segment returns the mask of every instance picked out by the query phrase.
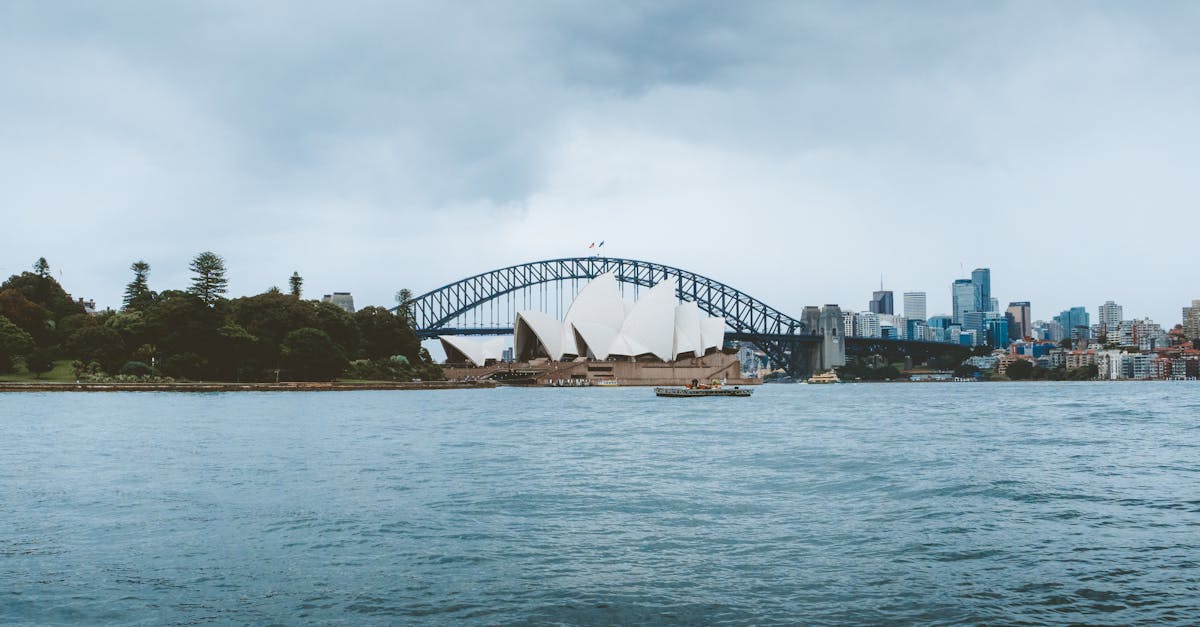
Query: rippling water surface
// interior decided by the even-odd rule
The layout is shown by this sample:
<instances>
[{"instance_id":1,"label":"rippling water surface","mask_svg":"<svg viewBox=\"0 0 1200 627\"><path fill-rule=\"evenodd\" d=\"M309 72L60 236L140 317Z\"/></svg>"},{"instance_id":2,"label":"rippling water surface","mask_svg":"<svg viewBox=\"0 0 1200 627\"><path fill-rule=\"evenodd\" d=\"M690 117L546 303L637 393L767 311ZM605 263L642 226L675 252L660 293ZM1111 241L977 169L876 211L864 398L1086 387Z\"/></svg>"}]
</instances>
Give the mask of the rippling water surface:
<instances>
[{"instance_id":1,"label":"rippling water surface","mask_svg":"<svg viewBox=\"0 0 1200 627\"><path fill-rule=\"evenodd\" d=\"M1186 383L763 386L749 399L656 399L649 389L508 389L439 392L10 394L0 396L0 622L11 623L508 623L1062 623L1125 624L1200 623L1200 386Z\"/></svg>"}]
</instances>

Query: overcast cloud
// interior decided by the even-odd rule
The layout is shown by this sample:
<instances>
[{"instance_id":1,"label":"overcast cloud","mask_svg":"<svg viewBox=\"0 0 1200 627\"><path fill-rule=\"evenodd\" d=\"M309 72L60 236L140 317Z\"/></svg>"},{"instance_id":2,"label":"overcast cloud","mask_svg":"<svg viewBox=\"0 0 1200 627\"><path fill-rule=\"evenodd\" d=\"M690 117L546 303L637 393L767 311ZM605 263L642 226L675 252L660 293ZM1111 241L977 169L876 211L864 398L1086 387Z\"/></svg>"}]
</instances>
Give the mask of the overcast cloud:
<instances>
[{"instance_id":1,"label":"overcast cloud","mask_svg":"<svg viewBox=\"0 0 1200 627\"><path fill-rule=\"evenodd\" d=\"M1031 300L1035 319L1115 298L1129 317L1150 316L1167 327L1179 323L1180 307L1199 296L1200 6L1194 3L655 3L142 2L68 3L8 1L0 5L0 209L4 213L0 271L7 277L45 255L70 291L117 308L132 260L149 261L153 289L185 287L193 254L210 249L227 258L231 297L283 286L294 269L306 278L306 296L352 290L357 305L384 304L403 286L419 293L474 273L526 261L587 254L588 242L606 240L605 253L680 266L731 284L789 312L826 302L863 310L882 273L888 289L928 291L930 314L949 311L951 280L977 266L992 267L993 293L1002 301Z\"/></svg>"}]
</instances>

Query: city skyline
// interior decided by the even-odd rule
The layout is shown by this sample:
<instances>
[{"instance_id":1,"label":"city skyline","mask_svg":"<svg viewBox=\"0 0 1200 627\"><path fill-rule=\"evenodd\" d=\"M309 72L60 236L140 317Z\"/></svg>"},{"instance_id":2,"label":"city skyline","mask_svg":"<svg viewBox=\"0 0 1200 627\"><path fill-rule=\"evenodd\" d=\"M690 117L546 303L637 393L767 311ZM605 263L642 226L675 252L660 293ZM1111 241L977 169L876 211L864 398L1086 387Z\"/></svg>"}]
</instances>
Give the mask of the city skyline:
<instances>
[{"instance_id":1,"label":"city skyline","mask_svg":"<svg viewBox=\"0 0 1200 627\"><path fill-rule=\"evenodd\" d=\"M1145 270L1200 267L1196 246L1143 245L1112 225L1134 211L1168 234L1200 229L1192 173L1200 163L1200 92L1179 78L1199 69L1193 5L1010 4L948 7L661 3L600 12L583 5L372 5L362 12L316 4L281 12L258 4L133 4L126 8L15 2L0 7L0 76L8 87L0 162L9 175L0 193L8 233L0 274L16 274L44 256L69 290L104 307L118 307L130 262L146 259L152 289L183 283L189 257L207 249L226 257L231 295L256 294L300 272L310 297L341 290L354 293L359 304L389 305L400 287L420 293L480 272L528 261L593 254L587 244L605 240L604 254L680 266L735 286L794 316L813 301L858 309L883 268L889 290L927 292L930 314L950 312L947 289L963 268L991 267L996 297L1030 302L1039 320L1073 306L1121 301L1129 313L1173 325L1196 294L1172 280L1145 277ZM1136 247L1138 264L1114 263L1098 272L1096 255Z\"/></svg>"}]
</instances>

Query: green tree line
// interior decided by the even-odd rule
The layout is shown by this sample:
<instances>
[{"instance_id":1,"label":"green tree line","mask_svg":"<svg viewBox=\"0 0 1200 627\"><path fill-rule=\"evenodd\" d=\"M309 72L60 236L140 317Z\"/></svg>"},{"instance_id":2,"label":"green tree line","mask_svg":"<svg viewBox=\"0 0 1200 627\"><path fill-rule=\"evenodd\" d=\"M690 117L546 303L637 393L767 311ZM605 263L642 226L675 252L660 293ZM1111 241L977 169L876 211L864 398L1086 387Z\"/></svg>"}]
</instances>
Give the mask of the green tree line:
<instances>
[{"instance_id":1,"label":"green tree line","mask_svg":"<svg viewBox=\"0 0 1200 627\"><path fill-rule=\"evenodd\" d=\"M78 372L171 377L179 379L221 381L327 380L342 377L379 380L441 379L441 372L421 346L402 305L397 316L383 307L366 307L352 314L333 304L300 298L303 281L297 271L289 278L290 294L274 288L253 296L226 299L228 282L223 258L206 251L191 260L192 282L186 289L155 291L150 288L150 265L140 259L130 266L133 276L124 293L122 310L89 314L56 282L44 257L35 262L33 271L14 275L0 285L0 372L11 372L20 362L32 373L49 372L55 360L74 360Z\"/></svg>"}]
</instances>

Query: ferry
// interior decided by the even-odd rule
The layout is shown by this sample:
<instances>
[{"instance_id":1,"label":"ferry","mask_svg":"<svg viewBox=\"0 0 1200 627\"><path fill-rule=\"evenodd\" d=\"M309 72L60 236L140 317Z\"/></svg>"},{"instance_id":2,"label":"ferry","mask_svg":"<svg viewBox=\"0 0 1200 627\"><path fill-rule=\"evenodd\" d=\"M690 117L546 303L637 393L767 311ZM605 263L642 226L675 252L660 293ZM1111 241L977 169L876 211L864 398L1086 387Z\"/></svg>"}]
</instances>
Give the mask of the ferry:
<instances>
[{"instance_id":1,"label":"ferry","mask_svg":"<svg viewBox=\"0 0 1200 627\"><path fill-rule=\"evenodd\" d=\"M751 389L738 386L726 387L719 379L713 379L709 385L702 385L694 378L691 384L683 387L655 387L655 396L681 398L717 396L742 397L749 397L752 393Z\"/></svg>"},{"instance_id":2,"label":"ferry","mask_svg":"<svg viewBox=\"0 0 1200 627\"><path fill-rule=\"evenodd\" d=\"M809 384L830 384L841 383L841 381L837 374L833 370L827 371L829 372L815 374L805 382Z\"/></svg>"}]
</instances>

